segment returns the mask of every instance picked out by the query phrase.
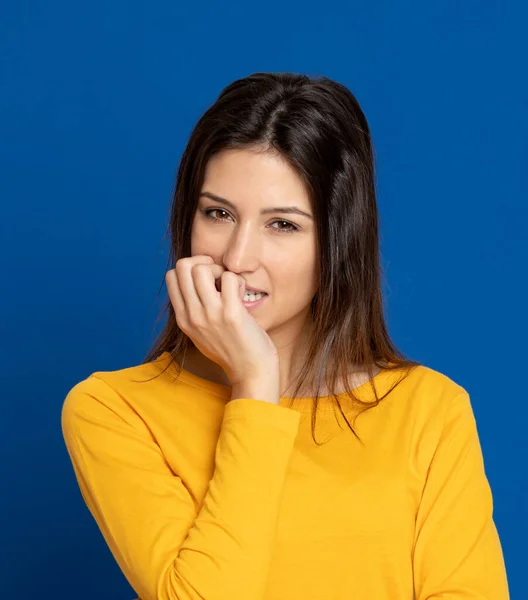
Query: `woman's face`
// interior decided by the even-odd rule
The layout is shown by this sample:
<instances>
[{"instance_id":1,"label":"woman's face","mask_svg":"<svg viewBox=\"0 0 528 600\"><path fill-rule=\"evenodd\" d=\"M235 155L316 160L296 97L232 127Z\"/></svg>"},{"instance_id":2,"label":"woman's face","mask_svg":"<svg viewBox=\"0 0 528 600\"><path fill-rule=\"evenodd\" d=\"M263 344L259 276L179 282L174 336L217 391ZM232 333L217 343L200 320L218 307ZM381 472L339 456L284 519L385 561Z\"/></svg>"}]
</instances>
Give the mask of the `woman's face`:
<instances>
[{"instance_id":1,"label":"woman's face","mask_svg":"<svg viewBox=\"0 0 528 600\"><path fill-rule=\"evenodd\" d=\"M268 295L261 305L250 310L251 314L270 335L275 331L284 343L299 333L310 312L310 303L316 291L316 268L317 258L315 225L308 194L300 178L292 167L278 155L245 150L224 150L212 158L207 165L197 211L194 216L191 239L191 255L205 254L211 256L216 263L244 278L247 287L265 291ZM277 208L298 208L306 214L284 213ZM205 194L215 195L217 199Z\"/></svg>"}]
</instances>

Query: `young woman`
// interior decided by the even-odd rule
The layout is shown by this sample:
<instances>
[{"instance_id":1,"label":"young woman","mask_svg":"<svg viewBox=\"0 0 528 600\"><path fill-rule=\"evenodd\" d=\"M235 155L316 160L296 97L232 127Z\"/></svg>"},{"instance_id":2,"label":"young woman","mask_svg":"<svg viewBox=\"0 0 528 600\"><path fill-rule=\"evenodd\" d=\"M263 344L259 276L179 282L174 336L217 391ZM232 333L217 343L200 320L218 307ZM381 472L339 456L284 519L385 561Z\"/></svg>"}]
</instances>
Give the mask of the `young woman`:
<instances>
[{"instance_id":1,"label":"young woman","mask_svg":"<svg viewBox=\"0 0 528 600\"><path fill-rule=\"evenodd\" d=\"M199 120L190 137L178 170L171 221L170 270L166 271L168 322L144 363L117 371L96 372L70 390L62 410L63 433L82 494L119 566L141 600L424 600L433 598L507 600L508 590L502 551L492 513L492 500L468 392L444 374L403 357L391 341L383 318L373 155L369 127L357 100L346 87L329 79L290 74L257 73L231 83Z\"/></svg>"}]
</instances>

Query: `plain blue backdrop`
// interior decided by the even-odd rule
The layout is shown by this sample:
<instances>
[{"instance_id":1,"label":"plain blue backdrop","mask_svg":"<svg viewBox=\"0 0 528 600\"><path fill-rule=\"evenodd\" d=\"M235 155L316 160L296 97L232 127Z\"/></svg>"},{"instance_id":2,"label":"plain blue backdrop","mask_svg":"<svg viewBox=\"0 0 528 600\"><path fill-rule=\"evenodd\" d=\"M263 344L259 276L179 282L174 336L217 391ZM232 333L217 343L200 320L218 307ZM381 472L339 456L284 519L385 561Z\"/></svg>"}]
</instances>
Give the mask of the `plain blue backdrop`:
<instances>
[{"instance_id":1,"label":"plain blue backdrop","mask_svg":"<svg viewBox=\"0 0 528 600\"><path fill-rule=\"evenodd\" d=\"M141 363L161 326L155 323L166 298L165 287L156 298L166 270L167 242L163 239L177 166L192 126L226 84L256 71L291 71L332 77L347 85L357 97L369 120L375 145L387 322L394 341L408 356L451 377L470 392L495 503L495 517L504 551L512 598L525 598L525 541L528 536L527 407L525 344L527 333L526 309L528 120L528 16L524 2L455 1L355 2L229 2L31 2L20 0L2 3L0 18L0 252L2 269L0 366L2 378L0 434L2 458L1 529L1 596L14 599L131 600L135 595L118 568L81 497L62 438L59 415L68 390L95 370L113 370Z\"/></svg>"}]
</instances>

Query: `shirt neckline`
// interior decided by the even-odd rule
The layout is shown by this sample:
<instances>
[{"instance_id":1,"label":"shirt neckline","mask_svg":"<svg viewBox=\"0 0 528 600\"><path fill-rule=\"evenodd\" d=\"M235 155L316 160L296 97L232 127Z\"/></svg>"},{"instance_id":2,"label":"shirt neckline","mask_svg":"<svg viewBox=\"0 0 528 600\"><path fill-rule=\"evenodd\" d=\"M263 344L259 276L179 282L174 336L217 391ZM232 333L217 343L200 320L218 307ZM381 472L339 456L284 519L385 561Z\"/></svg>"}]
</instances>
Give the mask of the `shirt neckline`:
<instances>
[{"instance_id":1,"label":"shirt neckline","mask_svg":"<svg viewBox=\"0 0 528 600\"><path fill-rule=\"evenodd\" d=\"M395 373L399 373L400 369L394 370L383 369L369 380L352 389L354 395L363 402L371 402L375 400L375 396L371 386L373 381L378 396L383 395L388 388L386 384L391 380ZM191 372L182 367L178 379L185 383L221 398L227 401L231 398L232 388L226 385L210 381ZM281 406L291 405L293 407L300 409L306 408L308 411L313 405L314 397L300 397L292 400L290 396L281 396L280 401ZM175 377L178 373L179 363L173 360L170 352L165 351L156 359ZM319 396L318 405L334 404L334 396ZM350 401L346 392L336 394L341 403Z\"/></svg>"}]
</instances>

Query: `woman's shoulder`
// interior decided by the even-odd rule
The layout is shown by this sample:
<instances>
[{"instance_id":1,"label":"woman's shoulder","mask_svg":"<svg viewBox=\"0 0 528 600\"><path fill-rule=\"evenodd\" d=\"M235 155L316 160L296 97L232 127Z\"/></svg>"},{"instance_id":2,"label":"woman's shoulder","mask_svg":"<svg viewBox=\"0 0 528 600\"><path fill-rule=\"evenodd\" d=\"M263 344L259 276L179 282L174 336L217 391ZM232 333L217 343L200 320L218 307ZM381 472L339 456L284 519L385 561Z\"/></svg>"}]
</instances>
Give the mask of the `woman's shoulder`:
<instances>
[{"instance_id":1,"label":"woman's shoulder","mask_svg":"<svg viewBox=\"0 0 528 600\"><path fill-rule=\"evenodd\" d=\"M418 364L407 371L404 369L396 369L395 373L404 374L403 380L408 377L408 385L419 390L435 390L439 392L443 395L449 396L453 394L457 395L466 391L459 383L445 372L422 363Z\"/></svg>"},{"instance_id":2,"label":"woman's shoulder","mask_svg":"<svg viewBox=\"0 0 528 600\"><path fill-rule=\"evenodd\" d=\"M382 392L387 394L387 399L393 397L392 404L400 410L409 414L413 419L428 422L437 418L441 421L457 397L464 396L469 399L469 393L460 383L443 371L434 368L421 363L408 370L398 369L386 371Z\"/></svg>"},{"instance_id":3,"label":"woman's shoulder","mask_svg":"<svg viewBox=\"0 0 528 600\"><path fill-rule=\"evenodd\" d=\"M166 376L167 370L162 367L166 366L162 360L161 356L152 361L114 369L102 370L95 371L74 385L68 392L68 397L77 397L97 391L103 395L112 395L112 391L118 395L134 389L142 389L138 387L151 383L158 384L166 380Z\"/></svg>"},{"instance_id":4,"label":"woman's shoulder","mask_svg":"<svg viewBox=\"0 0 528 600\"><path fill-rule=\"evenodd\" d=\"M73 385L67 393L62 406L62 422L86 419L102 419L117 416L126 420L131 417L136 409L137 399L144 395L152 392L153 387L160 385L161 370L156 361L149 363L140 364L112 370L103 370L95 371Z\"/></svg>"},{"instance_id":5,"label":"woman's shoulder","mask_svg":"<svg viewBox=\"0 0 528 600\"><path fill-rule=\"evenodd\" d=\"M101 370L93 372L85 378L74 385L68 392L63 403L62 414L63 421L76 422L80 426L85 422L96 420L107 422L121 420L141 428L145 426L154 426L169 419L193 418L199 409L215 411L216 405L223 405L220 398L210 397L207 391L194 386L183 376L179 377L174 362L170 360L170 355L164 353L152 361L112 370Z\"/></svg>"}]
</instances>

